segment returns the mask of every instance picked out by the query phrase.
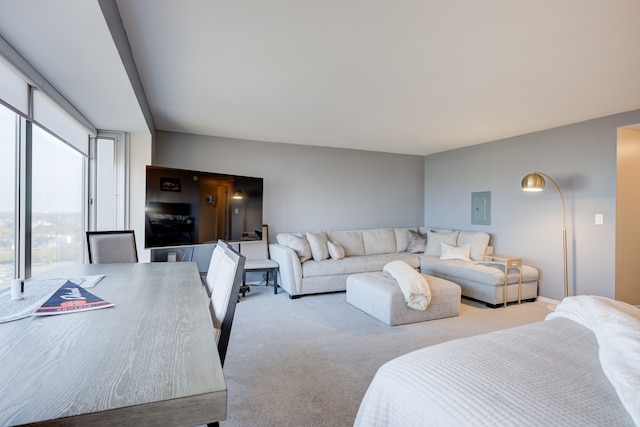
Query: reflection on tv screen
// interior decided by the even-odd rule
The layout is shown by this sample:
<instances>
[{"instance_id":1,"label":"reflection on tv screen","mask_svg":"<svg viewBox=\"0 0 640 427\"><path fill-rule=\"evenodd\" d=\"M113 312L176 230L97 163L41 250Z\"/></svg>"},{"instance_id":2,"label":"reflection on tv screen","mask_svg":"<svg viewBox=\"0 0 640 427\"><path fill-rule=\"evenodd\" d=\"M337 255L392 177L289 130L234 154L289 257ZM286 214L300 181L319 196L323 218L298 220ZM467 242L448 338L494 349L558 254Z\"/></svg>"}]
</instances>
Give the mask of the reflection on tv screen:
<instances>
[{"instance_id":1,"label":"reflection on tv screen","mask_svg":"<svg viewBox=\"0 0 640 427\"><path fill-rule=\"evenodd\" d=\"M145 248L166 247L214 243L219 239L232 242L261 239L263 194L263 178L258 178L216 173L151 166L146 167Z\"/></svg>"}]
</instances>

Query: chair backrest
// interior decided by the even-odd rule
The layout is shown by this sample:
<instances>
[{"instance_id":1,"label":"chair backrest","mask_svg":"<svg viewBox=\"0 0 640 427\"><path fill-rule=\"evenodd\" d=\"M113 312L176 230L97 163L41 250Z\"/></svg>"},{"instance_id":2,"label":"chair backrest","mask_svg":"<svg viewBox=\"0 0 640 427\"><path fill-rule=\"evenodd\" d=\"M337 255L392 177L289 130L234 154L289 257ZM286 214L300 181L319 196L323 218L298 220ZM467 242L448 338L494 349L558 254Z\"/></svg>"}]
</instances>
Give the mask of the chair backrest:
<instances>
[{"instance_id":1,"label":"chair backrest","mask_svg":"<svg viewBox=\"0 0 640 427\"><path fill-rule=\"evenodd\" d=\"M240 287L242 282L244 265L245 258L222 241L220 239L217 244L225 250L217 264L216 271L208 271L207 277L212 273L210 310L213 324L216 334L219 356L222 364L224 364L234 315Z\"/></svg>"},{"instance_id":2,"label":"chair backrest","mask_svg":"<svg viewBox=\"0 0 640 427\"><path fill-rule=\"evenodd\" d=\"M240 241L239 246L240 253L248 259L252 260L255 259L269 259L268 238L268 226L263 224L262 229L262 239L254 241Z\"/></svg>"},{"instance_id":3,"label":"chair backrest","mask_svg":"<svg viewBox=\"0 0 640 427\"><path fill-rule=\"evenodd\" d=\"M121 230L117 231L86 231L88 254L90 263L133 263L138 262L138 258L135 238L135 234L133 230Z\"/></svg>"},{"instance_id":4,"label":"chair backrest","mask_svg":"<svg viewBox=\"0 0 640 427\"><path fill-rule=\"evenodd\" d=\"M229 247L227 243L221 240L219 240L214 249L212 253L210 261L205 280L207 291L209 296L211 296L214 284L218 274L220 264L225 254L225 249Z\"/></svg>"}]
</instances>

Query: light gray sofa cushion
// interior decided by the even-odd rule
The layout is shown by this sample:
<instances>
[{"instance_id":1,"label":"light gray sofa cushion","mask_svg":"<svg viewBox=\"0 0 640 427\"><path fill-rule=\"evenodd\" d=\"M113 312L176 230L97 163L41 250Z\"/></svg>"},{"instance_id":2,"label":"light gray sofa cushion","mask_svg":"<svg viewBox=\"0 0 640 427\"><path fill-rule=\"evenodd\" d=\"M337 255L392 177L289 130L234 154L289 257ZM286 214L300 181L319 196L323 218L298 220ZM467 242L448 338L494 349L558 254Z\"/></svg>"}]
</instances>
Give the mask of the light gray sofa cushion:
<instances>
[{"instance_id":1,"label":"light gray sofa cushion","mask_svg":"<svg viewBox=\"0 0 640 427\"><path fill-rule=\"evenodd\" d=\"M408 228L393 228L396 242L396 252L406 252L409 244L409 230L417 231L416 229Z\"/></svg>"},{"instance_id":2,"label":"light gray sofa cushion","mask_svg":"<svg viewBox=\"0 0 640 427\"><path fill-rule=\"evenodd\" d=\"M428 256L434 256L439 257L441 254L441 243L448 244L452 246L457 246L459 231L451 231L447 232L443 231L436 231L432 229L427 230L427 243L426 248L424 254Z\"/></svg>"},{"instance_id":3,"label":"light gray sofa cushion","mask_svg":"<svg viewBox=\"0 0 640 427\"><path fill-rule=\"evenodd\" d=\"M328 237L331 241L339 243L344 249L346 257L355 256L360 256L365 255L365 251L362 233L360 230L353 230L349 231L330 231L327 233Z\"/></svg>"},{"instance_id":4,"label":"light gray sofa cushion","mask_svg":"<svg viewBox=\"0 0 640 427\"><path fill-rule=\"evenodd\" d=\"M484 256L486 253L488 245L490 239L490 235L484 232L480 232L460 231L457 241L457 246L462 246L466 244L470 244L470 258L475 261L484 260Z\"/></svg>"},{"instance_id":5,"label":"light gray sofa cushion","mask_svg":"<svg viewBox=\"0 0 640 427\"><path fill-rule=\"evenodd\" d=\"M339 260L328 259L321 261L310 260L302 264L302 274L304 278L320 276L347 274L376 271L382 271L383 267L389 262L396 260L401 260L406 262L414 268L418 268L420 264L420 259L417 255L407 254L403 254L394 252L390 254L384 254L361 256L346 257Z\"/></svg>"},{"instance_id":6,"label":"light gray sofa cushion","mask_svg":"<svg viewBox=\"0 0 640 427\"><path fill-rule=\"evenodd\" d=\"M418 231L422 234L425 235L426 235L428 231L430 231L442 233L449 233L455 230L445 229L430 227L419 227Z\"/></svg>"},{"instance_id":7,"label":"light gray sofa cushion","mask_svg":"<svg viewBox=\"0 0 640 427\"><path fill-rule=\"evenodd\" d=\"M374 229L362 230L362 234L365 251L365 255L373 255L391 253L397 253L397 247L395 239L395 234L392 228L380 228L378 229Z\"/></svg>"}]
</instances>

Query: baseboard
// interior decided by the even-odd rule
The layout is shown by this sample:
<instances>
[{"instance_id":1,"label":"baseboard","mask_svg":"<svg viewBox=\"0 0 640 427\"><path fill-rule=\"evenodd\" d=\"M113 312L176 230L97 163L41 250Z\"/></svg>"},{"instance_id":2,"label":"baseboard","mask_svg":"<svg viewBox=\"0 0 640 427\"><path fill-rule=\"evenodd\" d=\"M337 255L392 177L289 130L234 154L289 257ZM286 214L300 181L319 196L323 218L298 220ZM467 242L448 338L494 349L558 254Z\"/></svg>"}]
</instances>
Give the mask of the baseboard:
<instances>
[{"instance_id":1,"label":"baseboard","mask_svg":"<svg viewBox=\"0 0 640 427\"><path fill-rule=\"evenodd\" d=\"M554 304L556 305L560 303L560 301L549 298L538 296L537 299L542 302L550 304Z\"/></svg>"}]
</instances>

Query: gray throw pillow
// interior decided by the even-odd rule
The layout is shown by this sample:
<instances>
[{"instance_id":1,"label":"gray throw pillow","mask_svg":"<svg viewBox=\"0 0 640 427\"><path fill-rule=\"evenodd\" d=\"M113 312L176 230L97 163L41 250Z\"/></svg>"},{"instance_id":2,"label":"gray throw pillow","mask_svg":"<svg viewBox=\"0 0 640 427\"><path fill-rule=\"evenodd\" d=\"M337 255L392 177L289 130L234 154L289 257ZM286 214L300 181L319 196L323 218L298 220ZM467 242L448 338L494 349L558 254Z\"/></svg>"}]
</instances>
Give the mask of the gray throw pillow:
<instances>
[{"instance_id":1,"label":"gray throw pillow","mask_svg":"<svg viewBox=\"0 0 640 427\"><path fill-rule=\"evenodd\" d=\"M407 253L424 253L426 248L427 240L427 236L412 230L408 230L408 240Z\"/></svg>"}]
</instances>

